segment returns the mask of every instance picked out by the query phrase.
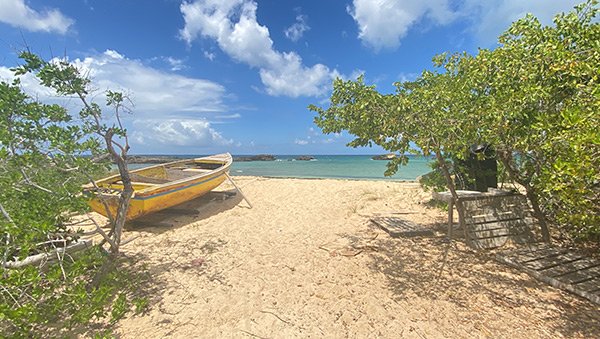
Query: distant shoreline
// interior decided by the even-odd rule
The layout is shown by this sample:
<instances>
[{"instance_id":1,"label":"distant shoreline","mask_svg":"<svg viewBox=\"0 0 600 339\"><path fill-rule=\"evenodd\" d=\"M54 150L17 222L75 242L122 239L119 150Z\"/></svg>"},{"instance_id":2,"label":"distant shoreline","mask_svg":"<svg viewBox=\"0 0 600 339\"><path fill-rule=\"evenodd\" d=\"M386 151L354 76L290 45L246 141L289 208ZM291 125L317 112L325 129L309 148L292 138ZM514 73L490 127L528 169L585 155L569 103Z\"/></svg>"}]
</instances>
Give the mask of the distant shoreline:
<instances>
[{"instance_id":1,"label":"distant shoreline","mask_svg":"<svg viewBox=\"0 0 600 339\"><path fill-rule=\"evenodd\" d=\"M187 159L197 158L202 156L190 155L183 155L179 156L175 155L132 155L128 157L128 164L159 164L172 162ZM234 162L262 161L273 161L278 160L276 156L268 154L258 154L260 155L236 156L233 157ZM297 156L297 160L307 160L312 159L312 157L303 155L301 156Z\"/></svg>"},{"instance_id":2,"label":"distant shoreline","mask_svg":"<svg viewBox=\"0 0 600 339\"><path fill-rule=\"evenodd\" d=\"M411 156L407 165L401 166L396 174L390 177L385 177L384 173L387 169L387 161L372 160L373 156L367 155L340 155L324 156L320 155L312 156L282 155L259 155L255 156L235 156L231 169L231 176L256 176L274 178L338 178L352 180L417 181L419 177L431 171L429 164L431 159L427 157ZM147 166L155 165L197 157L196 155L180 156L156 156L133 156L128 160L131 170Z\"/></svg>"},{"instance_id":3,"label":"distant shoreline","mask_svg":"<svg viewBox=\"0 0 600 339\"><path fill-rule=\"evenodd\" d=\"M293 158L294 160L309 161L316 157L331 156L369 157L374 160L391 160L392 158L388 154L384 155L378 154L353 154L349 155L339 154L329 154L325 155L321 154L316 155L296 154L284 154L280 155L266 154L258 154L254 155L234 155L233 158L234 162L270 161L282 160L280 158ZM205 155L128 155L128 164L159 164L194 158L201 157ZM408 157L424 157L424 156L409 154Z\"/></svg>"}]
</instances>

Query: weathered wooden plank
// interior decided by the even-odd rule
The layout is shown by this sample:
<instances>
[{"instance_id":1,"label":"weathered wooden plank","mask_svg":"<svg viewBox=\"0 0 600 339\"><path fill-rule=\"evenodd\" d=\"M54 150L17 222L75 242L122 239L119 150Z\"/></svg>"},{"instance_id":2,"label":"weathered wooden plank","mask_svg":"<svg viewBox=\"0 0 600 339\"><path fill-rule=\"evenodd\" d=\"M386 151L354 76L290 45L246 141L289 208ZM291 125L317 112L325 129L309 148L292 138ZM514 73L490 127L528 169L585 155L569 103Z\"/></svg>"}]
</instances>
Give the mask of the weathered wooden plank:
<instances>
[{"instance_id":1,"label":"weathered wooden plank","mask_svg":"<svg viewBox=\"0 0 600 339\"><path fill-rule=\"evenodd\" d=\"M393 237L402 237L425 236L431 236L434 234L432 229L426 227L401 218L395 217L375 217L370 220L377 225Z\"/></svg>"},{"instance_id":2,"label":"weathered wooden plank","mask_svg":"<svg viewBox=\"0 0 600 339\"><path fill-rule=\"evenodd\" d=\"M496 255L496 260L500 262L524 271L535 278L552 286L563 289L580 296L600 305L600 277L590 277L586 280L576 283L570 283L565 280L562 281L554 277L547 276L544 270L537 270L530 267L519 261L519 258L529 258L532 256L538 256L538 258L545 258L550 259L555 257L572 258L578 255L574 253L565 254L563 249L547 247L538 250L530 249L530 253L522 250L505 253L500 253ZM534 263L536 259L528 262ZM547 253L553 253L549 257ZM576 271L580 273L583 271Z\"/></svg>"},{"instance_id":3,"label":"weathered wooden plank","mask_svg":"<svg viewBox=\"0 0 600 339\"><path fill-rule=\"evenodd\" d=\"M150 177L134 173L130 173L130 180L144 183L159 184L166 183L170 181L169 179Z\"/></svg>"},{"instance_id":4,"label":"weathered wooden plank","mask_svg":"<svg viewBox=\"0 0 600 339\"><path fill-rule=\"evenodd\" d=\"M527 201L525 196L519 195L514 195L512 196L487 196L475 198L466 199L461 199L466 207L474 210L481 209L485 210L490 209L495 209L510 210L514 209L527 210L529 206L528 207Z\"/></svg>"},{"instance_id":5,"label":"weathered wooden plank","mask_svg":"<svg viewBox=\"0 0 600 339\"><path fill-rule=\"evenodd\" d=\"M493 228L495 229L491 229L475 231L470 230L468 233L470 238L475 240L482 239L497 237L506 237L511 235L511 233L505 228Z\"/></svg>"},{"instance_id":6,"label":"weathered wooden plank","mask_svg":"<svg viewBox=\"0 0 600 339\"><path fill-rule=\"evenodd\" d=\"M501 239L487 241L483 244L477 245L478 248L492 248L502 246L509 238L518 243L524 243L531 242L535 239L529 228L516 222L496 222L494 223L489 223L473 225L466 225L467 230L466 232L468 239L470 239L473 245L479 241L487 240L491 238L499 238Z\"/></svg>"},{"instance_id":7,"label":"weathered wooden plank","mask_svg":"<svg viewBox=\"0 0 600 339\"><path fill-rule=\"evenodd\" d=\"M600 277L594 277L596 278L586 280L575 284L574 287L585 292L597 295L600 294Z\"/></svg>"},{"instance_id":8,"label":"weathered wooden plank","mask_svg":"<svg viewBox=\"0 0 600 339\"><path fill-rule=\"evenodd\" d=\"M505 237L497 237L478 239L469 239L467 240L470 247L477 249L489 249L496 248L502 246L507 242L509 238L508 236L503 236Z\"/></svg>"},{"instance_id":9,"label":"weathered wooden plank","mask_svg":"<svg viewBox=\"0 0 600 339\"><path fill-rule=\"evenodd\" d=\"M529 246L529 247L517 250L512 252L509 256L514 258L515 261L521 264L531 261L537 260L541 258L547 257L554 256L568 252L568 250L556 247L542 246Z\"/></svg>"},{"instance_id":10,"label":"weathered wooden plank","mask_svg":"<svg viewBox=\"0 0 600 339\"><path fill-rule=\"evenodd\" d=\"M487 194L475 191L459 191L462 192L469 192L472 194L459 194L459 198L464 202L473 201L482 201L491 200L504 199L507 201L520 200L518 201L526 200L526 197L523 195L518 193L506 194ZM445 193L450 193L448 192L442 192Z\"/></svg>"},{"instance_id":11,"label":"weathered wooden plank","mask_svg":"<svg viewBox=\"0 0 600 339\"><path fill-rule=\"evenodd\" d=\"M497 221L505 221L518 220L525 220L526 216L525 214L519 211L503 210L499 209L493 210L474 210L465 208L466 213L465 218L465 222L470 223L481 223Z\"/></svg>"},{"instance_id":12,"label":"weathered wooden plank","mask_svg":"<svg viewBox=\"0 0 600 339\"><path fill-rule=\"evenodd\" d=\"M590 269L591 268L597 267L600 273L600 262L592 259L583 257L581 259L570 262L569 265L562 265L546 269L544 273L548 275L553 277L557 277L562 275L566 275L577 271Z\"/></svg>"},{"instance_id":13,"label":"weathered wooden plank","mask_svg":"<svg viewBox=\"0 0 600 339\"><path fill-rule=\"evenodd\" d=\"M512 233L519 234L524 232L530 228L520 220L513 220L509 221L500 221L480 223L470 223L472 224L466 223L468 229L474 232L483 231L493 229L504 229Z\"/></svg>"},{"instance_id":14,"label":"weathered wooden plank","mask_svg":"<svg viewBox=\"0 0 600 339\"><path fill-rule=\"evenodd\" d=\"M490 248L502 246L509 238L518 243L525 243L534 241L534 237L531 231L531 221L526 212L529 208L526 198L521 195L495 195L497 196L469 197L462 202L465 209L465 216L464 220L465 234L470 246L480 248Z\"/></svg>"},{"instance_id":15,"label":"weathered wooden plank","mask_svg":"<svg viewBox=\"0 0 600 339\"><path fill-rule=\"evenodd\" d=\"M522 234L512 233L510 237L512 239L511 240L517 244L530 244L536 241L535 237L533 234L530 229L525 229Z\"/></svg>"},{"instance_id":16,"label":"weathered wooden plank","mask_svg":"<svg viewBox=\"0 0 600 339\"><path fill-rule=\"evenodd\" d=\"M469 211L469 215L465 217L465 222L474 224L485 223L500 221L510 221L523 220L523 217L519 215L513 211L505 211L507 212L498 211L494 213L487 213L487 214L482 211Z\"/></svg>"},{"instance_id":17,"label":"weathered wooden plank","mask_svg":"<svg viewBox=\"0 0 600 339\"><path fill-rule=\"evenodd\" d=\"M563 253L565 254L560 254L543 257L528 261L523 263L527 267L538 271L569 263L582 258L583 257L579 255L574 253Z\"/></svg>"},{"instance_id":18,"label":"weathered wooden plank","mask_svg":"<svg viewBox=\"0 0 600 339\"><path fill-rule=\"evenodd\" d=\"M568 274L556 277L558 280L569 283L576 284L600 276L600 271L597 267L588 269L575 271Z\"/></svg>"},{"instance_id":19,"label":"weathered wooden plank","mask_svg":"<svg viewBox=\"0 0 600 339\"><path fill-rule=\"evenodd\" d=\"M498 231L487 233L483 233L478 237L474 237L468 234L468 240L473 243L477 242L488 241L488 244L495 241L492 239L498 238L497 243L503 244L510 239L516 243L523 244L531 242L532 238L526 234L518 235L507 233L501 233L499 229ZM480 247L485 249L486 247ZM492 247L487 247L488 249Z\"/></svg>"}]
</instances>

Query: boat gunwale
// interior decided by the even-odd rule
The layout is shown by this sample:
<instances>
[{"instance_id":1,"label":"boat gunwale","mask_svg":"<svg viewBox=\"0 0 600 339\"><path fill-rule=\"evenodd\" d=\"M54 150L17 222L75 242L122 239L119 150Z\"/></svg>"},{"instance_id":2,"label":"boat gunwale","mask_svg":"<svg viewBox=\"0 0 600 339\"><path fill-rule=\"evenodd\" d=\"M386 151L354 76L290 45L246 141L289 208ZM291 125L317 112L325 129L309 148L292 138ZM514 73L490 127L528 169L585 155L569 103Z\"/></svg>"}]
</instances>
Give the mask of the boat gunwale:
<instances>
[{"instance_id":1,"label":"boat gunwale","mask_svg":"<svg viewBox=\"0 0 600 339\"><path fill-rule=\"evenodd\" d=\"M214 161L222 164L223 165L209 172L206 172L161 184L156 184L138 191L134 191L134 196L140 196L144 197L152 195L157 190L184 183L196 181L196 180L212 176L217 178L227 171L233 162L232 156L229 152L220 154L197 158L185 159L167 163L150 166L130 171L130 173L135 173L149 169L175 165L184 163L195 162L199 160L214 160ZM120 173L97 181L96 184L109 183L110 180L120 178ZM218 158L222 155L222 159Z\"/></svg>"}]
</instances>

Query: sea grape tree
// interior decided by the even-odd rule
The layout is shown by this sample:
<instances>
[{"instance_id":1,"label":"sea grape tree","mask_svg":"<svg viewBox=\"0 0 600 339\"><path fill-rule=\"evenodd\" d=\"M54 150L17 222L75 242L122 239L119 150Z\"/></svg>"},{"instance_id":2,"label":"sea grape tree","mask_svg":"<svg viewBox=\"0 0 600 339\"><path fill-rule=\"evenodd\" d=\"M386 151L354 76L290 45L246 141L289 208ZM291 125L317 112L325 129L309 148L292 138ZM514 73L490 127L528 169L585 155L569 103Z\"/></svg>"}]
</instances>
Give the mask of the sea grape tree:
<instances>
[{"instance_id":1,"label":"sea grape tree","mask_svg":"<svg viewBox=\"0 0 600 339\"><path fill-rule=\"evenodd\" d=\"M56 264L41 270L34 266L12 269L8 263L28 256L65 246L78 238L79 234L70 230L73 215L82 214L88 210L85 197L81 193L82 185L107 170L109 158L115 160L126 179L127 171L124 161L128 147L125 132L118 118L126 99L121 93L107 91L107 105L114 110L117 121L113 126L105 126L100 105L88 101L90 80L83 76L78 69L65 60L44 61L36 55L27 51L21 54L24 64L13 69L15 77L12 81L0 81L0 332L7 335L30 336L53 327L59 330L63 327L86 323L94 317L103 318L111 308L114 319L123 315L133 287L127 280L136 274L121 272L117 268L122 258L117 257L125 211L114 216L111 231L107 234L97 227L110 245L111 257L98 245L78 259L66 256ZM76 116L60 105L42 103L26 94L21 87L21 77L32 74L45 86L53 90L57 95L75 97L82 103L82 109ZM129 196L126 190L121 208L126 208ZM121 143L115 136L121 136Z\"/></svg>"},{"instance_id":2,"label":"sea grape tree","mask_svg":"<svg viewBox=\"0 0 600 339\"><path fill-rule=\"evenodd\" d=\"M106 206L110 221L110 231L107 235L99 226L96 230L104 237L104 241L108 243L112 253L118 253L130 199L134 193L126 163L126 160L129 144L126 132L121 121L121 114L128 111L127 102L127 97L121 93L108 90L106 94L106 105L114 110L115 123L110 126L104 123L102 110L98 104L89 100L89 96L92 91L90 79L83 75L77 67L65 60L55 60L48 62L43 60L38 56L30 52L24 52L19 56L26 62L21 66L14 69L17 76L29 73L35 75L39 80L41 84L53 90L60 96L73 97L79 101L82 107L78 114L81 121L81 128L90 136L99 137L105 151L99 158L107 158L117 165L124 187L120 195L116 215L111 215L108 206ZM97 193L101 193L101 188L95 187ZM97 140L92 137L87 140Z\"/></svg>"},{"instance_id":3,"label":"sea grape tree","mask_svg":"<svg viewBox=\"0 0 600 339\"><path fill-rule=\"evenodd\" d=\"M2 252L2 266L15 256L22 257L31 253L38 244L57 245L53 242L71 241L74 235L68 232L66 226L70 213L86 211L85 201L80 196L81 184L87 180L84 173L94 174L101 170L103 164L94 162L84 154L97 155L102 151L98 139L86 137L88 133L84 127L74 124L66 109L58 105L50 105L37 102L24 93L19 86L20 82L18 78L11 83L0 82L0 202L2 239L0 245Z\"/></svg>"},{"instance_id":4,"label":"sea grape tree","mask_svg":"<svg viewBox=\"0 0 600 339\"><path fill-rule=\"evenodd\" d=\"M536 18L530 15L514 23L499 39L500 46L493 51L481 50L470 72L490 93L484 97L485 126L491 126L485 132L485 137L496 145L499 158L512 179L525 187L528 196L542 224L546 218L568 231L576 238L600 239L600 147L599 82L600 76L600 26L597 21L598 1L588 1L569 13L556 15L553 26L542 26Z\"/></svg>"},{"instance_id":5,"label":"sea grape tree","mask_svg":"<svg viewBox=\"0 0 600 339\"><path fill-rule=\"evenodd\" d=\"M499 38L499 46L493 50L481 50L474 57L466 54L439 55L434 58L435 71L425 71L414 81L396 83L396 94L381 94L372 86L367 86L361 76L355 81L335 80L329 107L323 108L312 105L308 108L318 113L315 122L326 133L347 131L357 137L348 145L354 147L376 144L391 152L398 152L401 156L389 163L387 174L391 174L408 159L402 155L407 152L434 153L452 194L456 197L453 181L445 158L464 159L468 145L485 142L493 144L508 177L525 188L541 226L544 239L549 241L550 235L546 222L546 218L580 238L599 238L600 150L599 99L600 29L597 21L598 1L590 0L569 13L556 16L554 25L543 27L532 15L517 21Z\"/></svg>"},{"instance_id":6,"label":"sea grape tree","mask_svg":"<svg viewBox=\"0 0 600 339\"><path fill-rule=\"evenodd\" d=\"M390 175L397 171L399 165L405 164L408 159L404 154L419 152L425 155L435 154L446 179L449 188L453 196L457 196L447 163L444 159L450 156L465 158L465 146L478 142L477 127L477 119L470 119L473 115L470 108L466 103L473 101L478 94L469 90L469 79L461 70L461 65L472 61L465 55L455 55L448 57L441 55L434 60L437 66L444 66L444 72L436 72L424 71L417 80L410 82L396 83L396 94L382 94L377 92L374 86L366 86L362 76L355 81L335 80L329 108L325 109L312 105L308 108L318 113L315 122L326 133L338 133L345 130L357 137L348 145L354 147L376 144L391 152L397 153L398 157L389 161L386 175ZM457 203L459 215L463 213L461 202Z\"/></svg>"}]
</instances>

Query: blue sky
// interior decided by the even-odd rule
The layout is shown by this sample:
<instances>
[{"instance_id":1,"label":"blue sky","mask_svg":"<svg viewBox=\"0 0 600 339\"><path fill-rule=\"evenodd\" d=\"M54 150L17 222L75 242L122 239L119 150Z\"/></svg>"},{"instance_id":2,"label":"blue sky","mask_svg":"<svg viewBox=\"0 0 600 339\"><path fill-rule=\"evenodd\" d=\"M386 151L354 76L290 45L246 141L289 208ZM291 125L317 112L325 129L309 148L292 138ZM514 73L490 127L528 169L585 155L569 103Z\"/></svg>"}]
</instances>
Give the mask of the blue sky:
<instances>
[{"instance_id":1,"label":"blue sky","mask_svg":"<svg viewBox=\"0 0 600 339\"><path fill-rule=\"evenodd\" d=\"M234 154L373 154L383 152L378 148L351 149L344 146L352 137L348 135L323 135L313 123L314 114L306 108L309 104L326 105L334 77L354 78L361 73L382 92L392 92L394 81L412 80L425 69L431 68L431 57L443 51L476 53L478 47L494 48L497 36L513 21L531 12L547 25L556 13L569 10L580 1L560 0L319 0L290 1L282 0L255 1L251 0L84 0L80 1L36 0L0 0L0 80L10 80L9 68L18 64L17 53L26 46L46 58L66 57L90 75L98 92L95 100L103 102L102 89L120 90L129 94L134 103L133 113L125 118L133 154L208 154L228 151ZM59 100L30 79L23 79L23 89L43 101L55 102ZM75 110L76 102L62 99L60 103Z\"/></svg>"}]
</instances>

